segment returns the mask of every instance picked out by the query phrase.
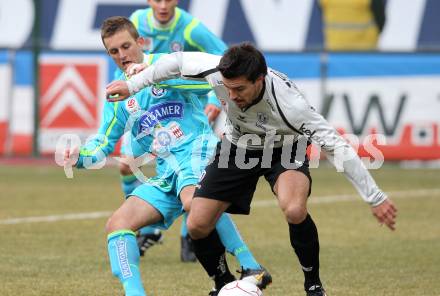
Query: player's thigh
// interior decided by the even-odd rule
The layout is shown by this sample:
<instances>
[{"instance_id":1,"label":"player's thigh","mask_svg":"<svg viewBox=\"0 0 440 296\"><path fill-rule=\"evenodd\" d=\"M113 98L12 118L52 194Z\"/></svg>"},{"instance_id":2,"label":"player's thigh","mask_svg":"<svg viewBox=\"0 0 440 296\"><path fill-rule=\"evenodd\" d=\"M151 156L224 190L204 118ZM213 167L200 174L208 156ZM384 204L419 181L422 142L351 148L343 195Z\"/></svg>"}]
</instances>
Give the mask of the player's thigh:
<instances>
[{"instance_id":1,"label":"player's thigh","mask_svg":"<svg viewBox=\"0 0 440 296\"><path fill-rule=\"evenodd\" d=\"M108 233L118 230L125 229L129 229L135 231L145 225L148 225L156 223L162 219L160 212L149 203L142 199L137 196L132 195L112 214L107 223L106 228Z\"/></svg>"}]
</instances>

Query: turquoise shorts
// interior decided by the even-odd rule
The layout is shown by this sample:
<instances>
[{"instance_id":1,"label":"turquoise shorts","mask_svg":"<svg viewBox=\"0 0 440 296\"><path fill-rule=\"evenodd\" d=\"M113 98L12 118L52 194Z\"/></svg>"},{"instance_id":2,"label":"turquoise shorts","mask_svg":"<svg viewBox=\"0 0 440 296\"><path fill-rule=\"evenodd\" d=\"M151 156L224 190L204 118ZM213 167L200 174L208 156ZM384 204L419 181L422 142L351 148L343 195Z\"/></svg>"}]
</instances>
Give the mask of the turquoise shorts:
<instances>
[{"instance_id":1,"label":"turquoise shorts","mask_svg":"<svg viewBox=\"0 0 440 296\"><path fill-rule=\"evenodd\" d=\"M165 178L163 177L156 177L148 178L146 182L137 187L129 196L136 196L145 201L155 208L162 215L163 220L151 226L163 229L168 229L178 217L184 213L183 205L179 197L181 191L184 187L192 185L195 186L199 181L201 173L204 169L204 166L199 166L196 170L190 165L186 165L181 167L178 174L174 173Z\"/></svg>"}]
</instances>

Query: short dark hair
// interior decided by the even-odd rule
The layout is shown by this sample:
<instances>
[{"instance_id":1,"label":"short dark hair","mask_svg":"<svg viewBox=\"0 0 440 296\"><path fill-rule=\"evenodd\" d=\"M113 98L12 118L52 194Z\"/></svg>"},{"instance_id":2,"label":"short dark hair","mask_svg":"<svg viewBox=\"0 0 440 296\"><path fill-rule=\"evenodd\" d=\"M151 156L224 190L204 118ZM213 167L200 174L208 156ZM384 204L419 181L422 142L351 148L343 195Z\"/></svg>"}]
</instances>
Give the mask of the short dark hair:
<instances>
[{"instance_id":1,"label":"short dark hair","mask_svg":"<svg viewBox=\"0 0 440 296\"><path fill-rule=\"evenodd\" d=\"M104 39L112 36L118 32L125 30L127 30L132 37L136 40L139 38L139 34L137 30L133 24L128 18L121 16L115 16L105 19L101 27L101 35L102 41L105 46Z\"/></svg>"},{"instance_id":2,"label":"short dark hair","mask_svg":"<svg viewBox=\"0 0 440 296\"><path fill-rule=\"evenodd\" d=\"M231 47L226 51L221 59L219 64L217 67L223 76L228 79L244 76L250 81L255 82L256 79L267 74L267 65L263 54L250 43L248 41Z\"/></svg>"}]
</instances>

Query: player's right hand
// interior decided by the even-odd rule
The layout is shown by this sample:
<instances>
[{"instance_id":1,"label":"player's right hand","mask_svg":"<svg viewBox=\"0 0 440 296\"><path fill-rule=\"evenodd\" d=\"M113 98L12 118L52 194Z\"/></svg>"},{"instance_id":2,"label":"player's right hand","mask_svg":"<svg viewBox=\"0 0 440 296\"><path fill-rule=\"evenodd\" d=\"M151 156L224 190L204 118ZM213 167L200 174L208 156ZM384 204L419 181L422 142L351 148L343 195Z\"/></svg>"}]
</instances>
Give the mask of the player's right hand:
<instances>
[{"instance_id":1,"label":"player's right hand","mask_svg":"<svg viewBox=\"0 0 440 296\"><path fill-rule=\"evenodd\" d=\"M126 73L129 77L133 75L137 74L142 71L148 67L148 65L147 63L143 63L141 64L132 64L127 68Z\"/></svg>"},{"instance_id":2,"label":"player's right hand","mask_svg":"<svg viewBox=\"0 0 440 296\"><path fill-rule=\"evenodd\" d=\"M127 83L124 81L119 80L115 80L106 86L106 95L107 101L112 102L120 101L124 100L130 96L130 94Z\"/></svg>"},{"instance_id":3,"label":"player's right hand","mask_svg":"<svg viewBox=\"0 0 440 296\"><path fill-rule=\"evenodd\" d=\"M75 146L73 147L67 147L64 152L63 163L64 161L64 167L72 167L76 166L77 163L79 158L79 147Z\"/></svg>"},{"instance_id":4,"label":"player's right hand","mask_svg":"<svg viewBox=\"0 0 440 296\"><path fill-rule=\"evenodd\" d=\"M395 230L395 226L397 214L397 209L392 201L388 198L384 201L384 202L376 206L372 207L372 212L381 225L385 224L389 229L394 230Z\"/></svg>"},{"instance_id":5,"label":"player's right hand","mask_svg":"<svg viewBox=\"0 0 440 296\"><path fill-rule=\"evenodd\" d=\"M208 117L208 121L211 123L215 121L216 117L217 118L221 111L222 110L215 105L213 104L207 104L204 111L207 117Z\"/></svg>"}]
</instances>

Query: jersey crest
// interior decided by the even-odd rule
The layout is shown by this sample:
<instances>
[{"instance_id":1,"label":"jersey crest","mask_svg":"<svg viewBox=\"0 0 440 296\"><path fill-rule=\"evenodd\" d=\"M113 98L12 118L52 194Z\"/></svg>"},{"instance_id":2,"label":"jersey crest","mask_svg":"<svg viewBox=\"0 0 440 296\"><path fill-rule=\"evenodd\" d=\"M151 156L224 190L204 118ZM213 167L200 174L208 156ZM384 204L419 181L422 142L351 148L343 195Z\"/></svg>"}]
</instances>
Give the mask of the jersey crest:
<instances>
[{"instance_id":1,"label":"jersey crest","mask_svg":"<svg viewBox=\"0 0 440 296\"><path fill-rule=\"evenodd\" d=\"M268 116L267 114L262 112L258 112L257 114L257 118L256 125L257 127L261 128L266 131L266 127L264 125L268 123Z\"/></svg>"},{"instance_id":2,"label":"jersey crest","mask_svg":"<svg viewBox=\"0 0 440 296\"><path fill-rule=\"evenodd\" d=\"M143 51L148 52L152 52L154 47L153 42L153 38L151 37L143 37L144 39Z\"/></svg>"},{"instance_id":3,"label":"jersey crest","mask_svg":"<svg viewBox=\"0 0 440 296\"><path fill-rule=\"evenodd\" d=\"M178 52L183 51L184 48L182 43L175 41L174 41L170 43L170 51L173 52Z\"/></svg>"},{"instance_id":4,"label":"jersey crest","mask_svg":"<svg viewBox=\"0 0 440 296\"><path fill-rule=\"evenodd\" d=\"M155 130L153 145L153 150L156 155L163 156L167 155L173 147L174 147L184 139L184 133L177 122L171 122L166 126Z\"/></svg>"},{"instance_id":5,"label":"jersey crest","mask_svg":"<svg viewBox=\"0 0 440 296\"><path fill-rule=\"evenodd\" d=\"M154 86L151 89L151 94L156 98L160 98L166 95L167 91L167 90L162 88L158 88Z\"/></svg>"}]
</instances>

